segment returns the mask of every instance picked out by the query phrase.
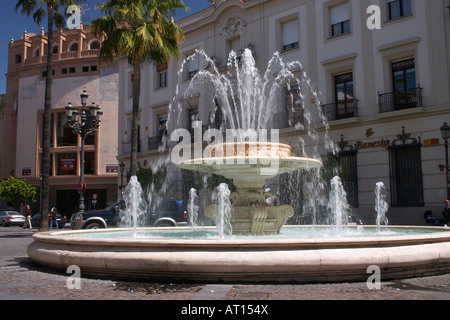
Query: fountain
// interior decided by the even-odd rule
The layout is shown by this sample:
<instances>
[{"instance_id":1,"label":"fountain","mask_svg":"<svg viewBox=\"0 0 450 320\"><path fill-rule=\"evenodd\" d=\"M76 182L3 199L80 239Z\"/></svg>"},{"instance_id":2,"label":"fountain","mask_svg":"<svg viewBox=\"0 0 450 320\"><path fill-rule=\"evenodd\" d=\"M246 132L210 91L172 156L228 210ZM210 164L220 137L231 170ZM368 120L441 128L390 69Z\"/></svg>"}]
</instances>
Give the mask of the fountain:
<instances>
[{"instance_id":1,"label":"fountain","mask_svg":"<svg viewBox=\"0 0 450 320\"><path fill-rule=\"evenodd\" d=\"M375 192L375 211L377 212L376 221L376 225L378 230L380 230L382 224L386 225L387 227L388 223L388 220L386 216L389 207L386 201L385 200L386 196L386 192L384 183L379 181L376 185Z\"/></svg>"},{"instance_id":2,"label":"fountain","mask_svg":"<svg viewBox=\"0 0 450 320\"><path fill-rule=\"evenodd\" d=\"M313 170L322 164L316 157L320 137L313 124L319 121L327 128L316 94L299 63L284 64L278 54L274 55L264 76L259 76L251 51L247 50L237 59L234 53L228 67L238 73L232 81L216 69L213 62L202 52L208 67L196 74L186 94L199 85L196 81L209 81L214 88L211 100L218 103L222 117L221 126L204 135L203 142L212 142L203 150L194 150L195 157L175 161L180 168L206 173L215 173L233 180L236 190L232 193L228 185L221 183L216 191L217 203L206 207L206 215L216 223L215 227L197 227L194 216L198 211L198 196L196 190L191 189L188 210L193 216L189 228L138 228L136 223L139 219L140 202L143 197L134 176L127 196L129 207L138 206L128 213L133 217L127 228L103 230L57 231L34 234L34 241L28 248L28 255L37 263L65 270L70 264L79 266L83 275L109 275L130 278L151 278L189 281L306 282L366 281L369 276L367 269L374 264L380 268L383 280L450 273L450 233L448 228L424 227L386 227L381 230L375 226L359 227L347 224L349 207L345 200L345 193L339 177L333 178L328 208L335 217L333 226L285 226L286 220L295 213L290 205L271 206L265 200L269 196L262 191L267 180L278 175L299 170ZM278 135L272 135L272 141L268 143L266 129L271 127L271 108L276 108L278 90L293 83L304 90L299 95L304 101L313 101L308 96L308 91L315 99L314 105L303 103L303 121L292 125L307 132L313 143L312 150L307 150L305 142L296 149L303 157L293 156L291 146L274 141ZM184 111L178 104L173 104L169 118L172 129L176 129ZM306 202L309 207L321 201L314 199L313 189L323 189L314 178L307 189L311 192ZM381 185L377 186L381 192L377 197L377 221L385 224ZM191 139L180 146L186 148L182 154L191 155ZM321 144L332 150L334 145L325 137ZM225 141L218 139L225 130L230 130L225 137L234 137ZM248 138L240 139L236 132L242 128ZM294 77L293 71L301 74L301 80ZM331 232L337 228L339 233Z\"/></svg>"}]
</instances>

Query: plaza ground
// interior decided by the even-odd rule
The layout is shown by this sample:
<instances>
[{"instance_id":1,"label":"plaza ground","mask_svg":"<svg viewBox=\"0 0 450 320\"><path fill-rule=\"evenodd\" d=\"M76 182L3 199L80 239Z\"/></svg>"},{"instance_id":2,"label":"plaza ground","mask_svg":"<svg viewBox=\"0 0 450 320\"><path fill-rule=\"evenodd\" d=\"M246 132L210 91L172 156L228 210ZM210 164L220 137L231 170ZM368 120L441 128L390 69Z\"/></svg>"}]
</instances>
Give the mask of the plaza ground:
<instances>
[{"instance_id":1,"label":"plaza ground","mask_svg":"<svg viewBox=\"0 0 450 320\"><path fill-rule=\"evenodd\" d=\"M180 306L194 305L200 301L219 301L224 302L245 301L262 304L269 301L328 300L426 300L430 301L443 300L450 300L450 274L429 277L389 281L382 282L380 290L369 290L365 282L351 283L316 284L280 284L272 283L254 284L232 283L221 284L213 283L182 283L158 282L151 279L139 282L114 279L106 279L86 278L81 275L80 289L68 289L67 280L70 275L60 271L51 270L35 264L26 254L26 248L33 240L32 236L37 230L23 229L19 227L0 227L0 300L149 300L153 301L166 300L176 300Z\"/></svg>"}]
</instances>

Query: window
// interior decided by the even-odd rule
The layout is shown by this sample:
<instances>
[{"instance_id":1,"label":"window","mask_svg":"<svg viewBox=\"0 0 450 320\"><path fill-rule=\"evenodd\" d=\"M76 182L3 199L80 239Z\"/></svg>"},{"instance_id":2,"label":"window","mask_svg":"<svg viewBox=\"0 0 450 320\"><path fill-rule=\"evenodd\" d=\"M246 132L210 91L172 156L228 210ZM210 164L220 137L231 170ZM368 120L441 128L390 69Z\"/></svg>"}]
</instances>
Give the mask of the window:
<instances>
[{"instance_id":1,"label":"window","mask_svg":"<svg viewBox=\"0 0 450 320\"><path fill-rule=\"evenodd\" d=\"M87 174L95 174L95 153L93 152L85 152L85 162L84 173Z\"/></svg>"},{"instance_id":2,"label":"window","mask_svg":"<svg viewBox=\"0 0 450 320\"><path fill-rule=\"evenodd\" d=\"M65 114L66 113L58 113L57 116L57 145L58 147L63 146L77 146L77 134L73 132L68 123L67 122L67 118Z\"/></svg>"},{"instance_id":3,"label":"window","mask_svg":"<svg viewBox=\"0 0 450 320\"><path fill-rule=\"evenodd\" d=\"M423 185L421 161L421 146L418 142L413 144L396 146L389 147L390 165L391 199L392 206L424 206L423 191Z\"/></svg>"},{"instance_id":4,"label":"window","mask_svg":"<svg viewBox=\"0 0 450 320\"><path fill-rule=\"evenodd\" d=\"M191 133L192 137L192 139L194 139L194 135L193 133L194 128L194 124L196 121L200 121L198 113L198 108L191 108L189 109L188 110L188 129Z\"/></svg>"},{"instance_id":5,"label":"window","mask_svg":"<svg viewBox=\"0 0 450 320\"><path fill-rule=\"evenodd\" d=\"M89 66L83 66L82 68L82 72L89 72Z\"/></svg>"},{"instance_id":6,"label":"window","mask_svg":"<svg viewBox=\"0 0 450 320\"><path fill-rule=\"evenodd\" d=\"M157 66L157 88L162 88L167 87L167 76L168 64L166 63L162 64Z\"/></svg>"},{"instance_id":7,"label":"window","mask_svg":"<svg viewBox=\"0 0 450 320\"><path fill-rule=\"evenodd\" d=\"M76 72L76 68L75 67L71 67L70 69L69 67L69 73L75 73Z\"/></svg>"},{"instance_id":8,"label":"window","mask_svg":"<svg viewBox=\"0 0 450 320\"><path fill-rule=\"evenodd\" d=\"M338 36L344 34L350 33L350 8L348 3L345 3L331 8L330 12L331 18L331 36Z\"/></svg>"},{"instance_id":9,"label":"window","mask_svg":"<svg viewBox=\"0 0 450 320\"><path fill-rule=\"evenodd\" d=\"M74 42L76 43L72 43L69 48L69 52L74 52L78 51L78 43Z\"/></svg>"},{"instance_id":10,"label":"window","mask_svg":"<svg viewBox=\"0 0 450 320\"><path fill-rule=\"evenodd\" d=\"M61 70L61 74L67 74L68 73L68 69L66 68L62 68Z\"/></svg>"},{"instance_id":11,"label":"window","mask_svg":"<svg viewBox=\"0 0 450 320\"><path fill-rule=\"evenodd\" d=\"M358 192L358 186L357 163L357 151L344 151L340 152L338 157L341 171L340 174L344 188L347 194L347 199L349 204L354 208L359 207Z\"/></svg>"},{"instance_id":12,"label":"window","mask_svg":"<svg viewBox=\"0 0 450 320\"><path fill-rule=\"evenodd\" d=\"M95 40L91 42L90 45L90 50L99 49L100 49L100 43L96 40Z\"/></svg>"},{"instance_id":13,"label":"window","mask_svg":"<svg viewBox=\"0 0 450 320\"><path fill-rule=\"evenodd\" d=\"M282 25L282 33L283 41L282 45L283 47L283 51L285 51L299 47L299 39L298 24L298 20L293 20Z\"/></svg>"},{"instance_id":14,"label":"window","mask_svg":"<svg viewBox=\"0 0 450 320\"><path fill-rule=\"evenodd\" d=\"M241 48L241 41L240 37L238 37L233 39L227 40L228 46L228 51L235 51L233 52L238 53Z\"/></svg>"},{"instance_id":15,"label":"window","mask_svg":"<svg viewBox=\"0 0 450 320\"><path fill-rule=\"evenodd\" d=\"M353 80L353 76L352 72L338 75L334 76L335 86L335 99L337 108L336 113L337 119L342 119L352 117L354 116L355 108L354 89Z\"/></svg>"},{"instance_id":16,"label":"window","mask_svg":"<svg viewBox=\"0 0 450 320\"><path fill-rule=\"evenodd\" d=\"M90 67L90 71L92 72L96 72L98 69L97 65L93 65Z\"/></svg>"},{"instance_id":17,"label":"window","mask_svg":"<svg viewBox=\"0 0 450 320\"><path fill-rule=\"evenodd\" d=\"M22 56L21 54L17 54L16 56L15 54L15 64L19 64L22 63Z\"/></svg>"},{"instance_id":18,"label":"window","mask_svg":"<svg viewBox=\"0 0 450 320\"><path fill-rule=\"evenodd\" d=\"M391 20L411 15L412 13L411 0L388 0L389 20Z\"/></svg>"},{"instance_id":19,"label":"window","mask_svg":"<svg viewBox=\"0 0 450 320\"><path fill-rule=\"evenodd\" d=\"M415 62L414 57L410 59L404 60L392 63L393 88L394 94L394 104L395 110L399 110L418 106L417 105L417 90L416 81L415 66Z\"/></svg>"},{"instance_id":20,"label":"window","mask_svg":"<svg viewBox=\"0 0 450 320\"><path fill-rule=\"evenodd\" d=\"M199 68L199 55L195 54L196 55L191 56L188 63L188 79L192 79L198 72Z\"/></svg>"},{"instance_id":21,"label":"window","mask_svg":"<svg viewBox=\"0 0 450 320\"><path fill-rule=\"evenodd\" d=\"M53 46L53 48L52 53L55 54L59 53L59 49L57 45Z\"/></svg>"}]
</instances>

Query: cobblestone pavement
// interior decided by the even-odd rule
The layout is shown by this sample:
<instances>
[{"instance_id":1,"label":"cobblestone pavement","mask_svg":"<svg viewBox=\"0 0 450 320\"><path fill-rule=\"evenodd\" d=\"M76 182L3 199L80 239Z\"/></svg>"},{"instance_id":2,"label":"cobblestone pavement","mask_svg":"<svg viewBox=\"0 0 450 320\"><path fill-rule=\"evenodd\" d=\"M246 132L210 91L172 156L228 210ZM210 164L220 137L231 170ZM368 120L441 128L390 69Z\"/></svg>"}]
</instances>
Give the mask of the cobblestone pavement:
<instances>
[{"instance_id":1,"label":"cobblestone pavement","mask_svg":"<svg viewBox=\"0 0 450 320\"><path fill-rule=\"evenodd\" d=\"M233 284L181 283L131 282L106 279L81 278L80 289L68 289L67 282L69 274L54 271L35 264L30 260L26 253L26 248L32 241L32 234L37 231L13 227L6 228L0 227L0 300L41 300L54 299L69 300L73 299L102 300L218 300L230 301L241 300L249 301L256 300L260 301L279 300L450 300L450 274L439 276L382 282L380 290L368 290L366 283L303 284Z\"/></svg>"}]
</instances>

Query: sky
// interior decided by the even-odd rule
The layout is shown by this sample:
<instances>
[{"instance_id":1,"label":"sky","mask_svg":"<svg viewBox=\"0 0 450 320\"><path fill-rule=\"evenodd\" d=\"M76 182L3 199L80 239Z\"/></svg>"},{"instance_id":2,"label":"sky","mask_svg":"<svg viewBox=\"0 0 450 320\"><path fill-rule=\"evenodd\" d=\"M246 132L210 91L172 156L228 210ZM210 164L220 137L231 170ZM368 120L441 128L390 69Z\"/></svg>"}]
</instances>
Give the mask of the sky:
<instances>
[{"instance_id":1,"label":"sky","mask_svg":"<svg viewBox=\"0 0 450 320\"><path fill-rule=\"evenodd\" d=\"M34 33L38 34L40 31L40 27L35 24L32 18L15 11L15 6L18 0L0 0L1 7L0 10L0 19L1 23L0 34L0 94L6 93L6 80L8 52L8 45L11 39L18 40L23 36L25 29L29 33ZM212 4L207 0L184 0L184 4L191 9L186 13L182 12L175 17L178 20L186 16L191 15L202 10ZM89 20L90 17L94 18L99 14L94 5L99 2L106 2L103 0L88 0L85 13L82 17L83 21ZM45 21L45 31L47 31L46 25Z\"/></svg>"}]
</instances>

